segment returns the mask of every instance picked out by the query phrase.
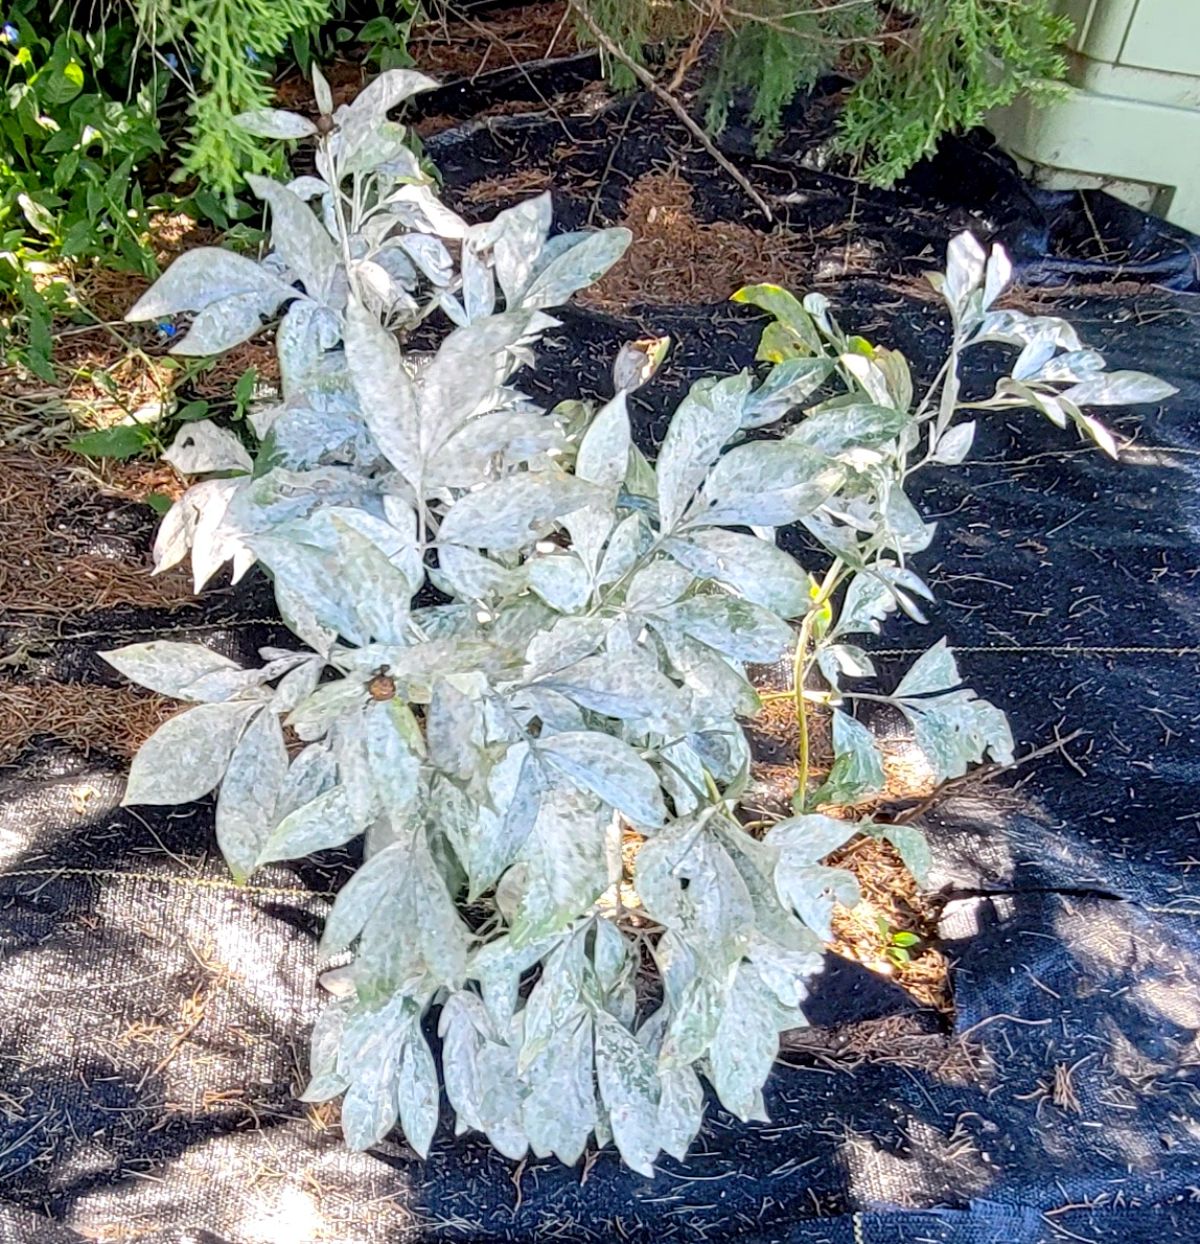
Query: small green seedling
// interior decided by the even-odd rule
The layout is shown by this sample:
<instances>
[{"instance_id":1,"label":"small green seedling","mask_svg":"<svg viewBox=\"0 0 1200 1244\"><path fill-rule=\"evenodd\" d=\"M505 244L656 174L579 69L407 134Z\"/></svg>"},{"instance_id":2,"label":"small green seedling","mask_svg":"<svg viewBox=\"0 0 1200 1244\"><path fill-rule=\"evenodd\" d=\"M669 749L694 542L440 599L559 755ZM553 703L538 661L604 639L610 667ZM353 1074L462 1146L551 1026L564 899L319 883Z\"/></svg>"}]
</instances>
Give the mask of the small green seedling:
<instances>
[{"instance_id":1,"label":"small green seedling","mask_svg":"<svg viewBox=\"0 0 1200 1244\"><path fill-rule=\"evenodd\" d=\"M905 965L913 959L912 949L919 945L921 940L917 934L904 930L894 930L883 915L879 915L876 922L885 955L896 965Z\"/></svg>"}]
</instances>

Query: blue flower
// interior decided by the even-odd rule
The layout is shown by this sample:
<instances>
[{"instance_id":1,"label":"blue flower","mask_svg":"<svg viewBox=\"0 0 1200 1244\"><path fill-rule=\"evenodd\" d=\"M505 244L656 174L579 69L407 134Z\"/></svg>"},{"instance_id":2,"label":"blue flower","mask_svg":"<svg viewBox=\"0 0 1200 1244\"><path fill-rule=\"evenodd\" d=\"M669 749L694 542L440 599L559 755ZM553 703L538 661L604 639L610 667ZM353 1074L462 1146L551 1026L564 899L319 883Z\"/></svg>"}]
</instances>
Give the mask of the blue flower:
<instances>
[{"instance_id":1,"label":"blue flower","mask_svg":"<svg viewBox=\"0 0 1200 1244\"><path fill-rule=\"evenodd\" d=\"M6 23L0 30L0 42L5 42L15 47L19 45L20 41L20 35L18 29L11 23Z\"/></svg>"},{"instance_id":2,"label":"blue flower","mask_svg":"<svg viewBox=\"0 0 1200 1244\"><path fill-rule=\"evenodd\" d=\"M178 68L179 63L177 55L173 52L167 52L164 56L164 61L168 68L173 71Z\"/></svg>"},{"instance_id":3,"label":"blue flower","mask_svg":"<svg viewBox=\"0 0 1200 1244\"><path fill-rule=\"evenodd\" d=\"M247 61L252 64L258 64L261 58L258 53L251 46L247 45L244 50Z\"/></svg>"},{"instance_id":4,"label":"blue flower","mask_svg":"<svg viewBox=\"0 0 1200 1244\"><path fill-rule=\"evenodd\" d=\"M177 326L169 321L159 321L156 326L160 334L165 338L170 339L177 335L179 330Z\"/></svg>"}]
</instances>

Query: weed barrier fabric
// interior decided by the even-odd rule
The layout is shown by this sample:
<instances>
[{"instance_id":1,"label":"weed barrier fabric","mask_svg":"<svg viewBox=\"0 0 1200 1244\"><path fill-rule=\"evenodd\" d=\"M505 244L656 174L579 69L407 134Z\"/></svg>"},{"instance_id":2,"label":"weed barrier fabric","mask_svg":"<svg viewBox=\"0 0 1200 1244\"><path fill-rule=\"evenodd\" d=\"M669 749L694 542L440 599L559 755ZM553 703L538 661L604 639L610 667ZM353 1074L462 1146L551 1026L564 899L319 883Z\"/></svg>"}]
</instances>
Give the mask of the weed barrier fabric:
<instances>
[{"instance_id":1,"label":"weed barrier fabric","mask_svg":"<svg viewBox=\"0 0 1200 1244\"><path fill-rule=\"evenodd\" d=\"M1200 621L1200 357L1195 299L1115 268L1038 301L1068 317L1114 364L1155 371L1181 389L1162 409L1113 414L1132 445L1115 465L1028 414L982 424L968 467L931 478L917 504L944 525L923 564L940 597L930 627L891 623L872 646L885 685L912 655L946 633L972 686L1007 710L1024 749L1082 730L1070 749L944 801L924 816L946 902L940 933L956 968L953 1031L852 965L831 966L814 984L813 1031L794 1033L766 1090L771 1123L743 1126L714 1106L686 1165L664 1160L651 1181L622 1169L611 1147L572 1170L533 1160L516 1167L445 1123L424 1163L396 1135L365 1155L342 1150L334 1113L297 1104L310 1025L320 1005L315 946L327 900L348 875L349 855L336 853L235 886L215 856L211 805L119 811L123 763L40 744L0 780L0 1242L139 1239L198 1244L322 1241L740 1240L750 1244L1031 1244L1068 1239L1133 1244L1200 1238L1200 1057L1200 885L1197 878ZM634 98L605 115L493 117L430 142L452 192L460 196L519 151L554 150L544 132L565 124L582 154L558 160L555 187L566 225L619 217L621 186L652 158L686 168L702 212L744 214L735 192L660 116L652 134L619 127ZM660 376L631 402L644 448L655 448L672 405L696 377L750 365L759 324L741 309L717 304L641 306L620 318L585 309L563 313L526 385L540 396L602 395L616 346L645 332L671 333L677 344ZM115 685L96 650L156 635L201 639L242 658L281 637L263 580L257 578L186 611L116 608L49 622L1 614L22 676ZM885 199L842 183L837 210L879 240L884 279L843 278L828 292L848 326L903 350L926 382L940 362L945 328L936 305L906 277L938 263L953 213L907 186L893 200L901 238L887 250ZM1108 233L1105 246L1132 255L1158 227L1139 217L1124 239ZM832 221L839 182L827 178L813 211ZM139 554L145 555L154 518L146 511ZM901 739L900 724L883 717L873 725ZM803 229L803 205L794 204L788 228ZM976 166L959 170L964 196Z\"/></svg>"}]
</instances>

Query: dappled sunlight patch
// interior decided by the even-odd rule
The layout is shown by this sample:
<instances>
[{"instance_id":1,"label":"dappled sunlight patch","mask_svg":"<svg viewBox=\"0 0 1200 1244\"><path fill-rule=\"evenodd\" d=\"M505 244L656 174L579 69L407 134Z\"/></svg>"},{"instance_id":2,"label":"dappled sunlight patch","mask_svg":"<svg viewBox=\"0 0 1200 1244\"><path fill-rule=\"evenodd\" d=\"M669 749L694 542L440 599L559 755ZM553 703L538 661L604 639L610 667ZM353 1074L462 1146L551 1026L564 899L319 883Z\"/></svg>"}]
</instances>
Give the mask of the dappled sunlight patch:
<instances>
[{"instance_id":1,"label":"dappled sunlight patch","mask_svg":"<svg viewBox=\"0 0 1200 1244\"><path fill-rule=\"evenodd\" d=\"M841 1152L849 1174L849 1192L857 1203L912 1207L951 1200L958 1204L985 1193L996 1177L996 1158L981 1149L974 1129L970 1125L973 1115L937 1124L915 1116L907 1116L894 1136L863 1135L846 1126Z\"/></svg>"},{"instance_id":2,"label":"dappled sunlight patch","mask_svg":"<svg viewBox=\"0 0 1200 1244\"><path fill-rule=\"evenodd\" d=\"M832 867L848 869L857 879L863 900L854 908L840 907L833 914L834 940L830 947L837 953L897 982L917 1003L944 1012L952 1010L950 963L937 945L937 926L941 903L923 894L893 846L885 841L866 835L856 838L825 861ZM905 934L918 939L910 942Z\"/></svg>"}]
</instances>

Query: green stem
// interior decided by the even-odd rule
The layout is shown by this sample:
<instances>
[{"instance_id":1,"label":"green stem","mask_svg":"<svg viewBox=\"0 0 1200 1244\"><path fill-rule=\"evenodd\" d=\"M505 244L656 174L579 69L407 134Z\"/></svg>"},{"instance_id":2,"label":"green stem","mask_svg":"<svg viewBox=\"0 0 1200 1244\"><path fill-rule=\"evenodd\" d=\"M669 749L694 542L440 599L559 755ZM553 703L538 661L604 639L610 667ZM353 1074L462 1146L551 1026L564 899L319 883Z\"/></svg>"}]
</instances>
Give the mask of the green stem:
<instances>
[{"instance_id":1,"label":"green stem","mask_svg":"<svg viewBox=\"0 0 1200 1244\"><path fill-rule=\"evenodd\" d=\"M806 798L809 778L810 754L808 731L807 706L803 691L806 672L806 659L811 631L811 621L815 615L815 606L805 617L802 623L795 650L793 662L793 694L798 734L797 787L801 799Z\"/></svg>"},{"instance_id":2,"label":"green stem","mask_svg":"<svg viewBox=\"0 0 1200 1244\"><path fill-rule=\"evenodd\" d=\"M802 799L807 796L810 766L810 747L808 729L808 713L804 687L811 664L808 655L812 634L812 628L818 613L824 606L838 586L845 567L840 558L835 558L828 570L813 602L801 623L793 658L792 689L798 733L797 788Z\"/></svg>"}]
</instances>

